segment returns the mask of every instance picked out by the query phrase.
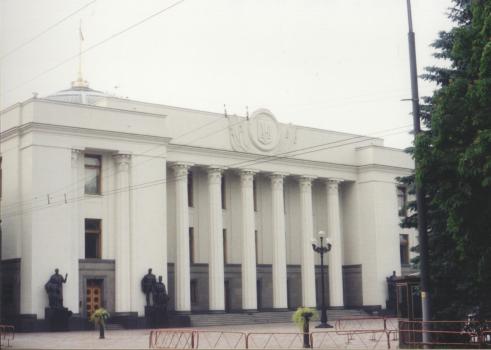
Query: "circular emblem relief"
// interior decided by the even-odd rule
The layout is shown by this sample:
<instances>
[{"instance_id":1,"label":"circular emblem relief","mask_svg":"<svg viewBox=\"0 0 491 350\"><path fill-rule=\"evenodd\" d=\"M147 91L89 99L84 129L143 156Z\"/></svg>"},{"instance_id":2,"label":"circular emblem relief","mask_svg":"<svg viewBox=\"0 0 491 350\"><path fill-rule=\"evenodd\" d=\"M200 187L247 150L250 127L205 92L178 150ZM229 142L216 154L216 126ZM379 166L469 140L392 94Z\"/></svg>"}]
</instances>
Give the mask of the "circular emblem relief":
<instances>
[{"instance_id":1,"label":"circular emblem relief","mask_svg":"<svg viewBox=\"0 0 491 350\"><path fill-rule=\"evenodd\" d=\"M270 151L277 147L280 139L279 130L276 120L270 111L265 109L260 109L253 112L252 117L249 123L249 135L252 142L257 148L263 151Z\"/></svg>"}]
</instances>

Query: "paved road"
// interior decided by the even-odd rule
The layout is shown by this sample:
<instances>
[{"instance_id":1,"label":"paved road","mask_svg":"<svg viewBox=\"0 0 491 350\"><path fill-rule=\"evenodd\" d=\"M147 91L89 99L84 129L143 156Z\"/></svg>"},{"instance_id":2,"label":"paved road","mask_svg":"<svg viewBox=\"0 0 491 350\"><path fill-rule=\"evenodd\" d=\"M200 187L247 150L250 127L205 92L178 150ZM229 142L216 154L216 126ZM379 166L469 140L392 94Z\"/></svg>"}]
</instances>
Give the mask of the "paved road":
<instances>
[{"instance_id":1,"label":"paved road","mask_svg":"<svg viewBox=\"0 0 491 350\"><path fill-rule=\"evenodd\" d=\"M42 349L148 349L150 329L144 330L122 330L106 331L106 339L98 339L99 334L98 330L90 331L61 332L47 333L17 333L11 347L17 349L29 348ZM268 324L266 325L250 325L192 328L203 330L212 330L246 332L296 332L297 328L292 324Z\"/></svg>"},{"instance_id":2,"label":"paved road","mask_svg":"<svg viewBox=\"0 0 491 350\"><path fill-rule=\"evenodd\" d=\"M106 339L98 339L98 330L90 331L48 333L17 333L12 344L14 349L148 349L150 330L120 330L106 331ZM197 330L208 331L199 334L199 348L231 348L238 345L242 348L246 337L240 333L223 335L219 332L230 332L259 333L249 336L249 348L300 348L302 343L302 334L293 334L298 332L297 327L292 323L279 324L242 325L203 327L192 328ZM340 348L351 349L387 349L387 334L382 332L352 335L348 335L346 329L378 329L369 324L365 325L358 322L348 322L343 325L344 331L335 332L331 330L320 334L323 330L311 328L314 333L314 347L326 349ZM392 349L397 348L397 339L390 339ZM165 341L165 336L172 338L172 334L169 336L164 334L159 337ZM186 328L189 332L191 328Z\"/></svg>"}]
</instances>

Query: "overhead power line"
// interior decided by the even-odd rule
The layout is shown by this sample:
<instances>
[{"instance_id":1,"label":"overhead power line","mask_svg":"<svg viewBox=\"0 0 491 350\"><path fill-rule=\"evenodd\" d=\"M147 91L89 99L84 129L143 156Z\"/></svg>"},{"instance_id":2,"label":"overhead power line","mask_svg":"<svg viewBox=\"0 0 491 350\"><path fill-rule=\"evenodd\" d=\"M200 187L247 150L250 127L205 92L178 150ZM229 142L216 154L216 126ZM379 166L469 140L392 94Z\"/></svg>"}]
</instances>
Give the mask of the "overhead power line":
<instances>
[{"instance_id":1,"label":"overhead power line","mask_svg":"<svg viewBox=\"0 0 491 350\"><path fill-rule=\"evenodd\" d=\"M324 147L319 148L321 144L303 148L295 151L301 150L303 152L295 154L295 156L346 146L363 142L373 139L373 137L367 136L360 136L356 137L324 143ZM6 218L39 210L51 208L61 205L85 200L87 196L83 195L78 197L72 198L67 201L66 197L62 196L60 200L53 199L49 204L44 204L36 206L32 206L28 208L13 210L2 217ZM173 177L171 181L166 178L158 179L142 183L135 185L127 186L103 192L102 195L112 195L126 191L137 190L173 182L177 181L179 177ZM256 161L236 162L224 166L227 168L232 168L248 162L248 166L261 163L270 162L276 159L296 159L291 156L285 156L285 154L293 152L284 152L277 155L267 156L271 159L265 159L265 157L258 157ZM405 130L393 132L380 136L391 136L409 131L409 129ZM410 127L408 126L402 126L396 128L388 129L384 132ZM351 142L341 143L340 142L352 140ZM357 138L363 138L360 140L353 140Z\"/></svg>"},{"instance_id":2,"label":"overhead power line","mask_svg":"<svg viewBox=\"0 0 491 350\"><path fill-rule=\"evenodd\" d=\"M83 54L106 43L111 40L116 38L140 25L157 16L175 7L186 0L180 0L150 15L119 31L102 40L97 43L90 46L78 53L74 55L68 57L57 64L46 70L36 75L32 78L25 81L12 88L7 90L2 94L0 96L5 95L39 78L78 57Z\"/></svg>"},{"instance_id":3,"label":"overhead power line","mask_svg":"<svg viewBox=\"0 0 491 350\"><path fill-rule=\"evenodd\" d=\"M6 58L34 41L45 34L65 21L69 18L73 16L89 6L96 2L98 0L92 0L87 3L81 7L64 17L58 21L37 34L32 37L26 41L12 49L2 56L0 57L0 61L4 60Z\"/></svg>"}]
</instances>

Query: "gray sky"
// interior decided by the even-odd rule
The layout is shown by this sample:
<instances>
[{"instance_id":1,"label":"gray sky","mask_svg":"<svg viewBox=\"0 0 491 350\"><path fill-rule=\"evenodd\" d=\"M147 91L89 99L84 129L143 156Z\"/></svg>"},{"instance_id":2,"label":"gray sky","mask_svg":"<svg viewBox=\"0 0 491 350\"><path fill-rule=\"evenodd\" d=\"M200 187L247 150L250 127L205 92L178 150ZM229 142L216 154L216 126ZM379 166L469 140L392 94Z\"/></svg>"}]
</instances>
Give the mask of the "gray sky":
<instances>
[{"instance_id":1,"label":"gray sky","mask_svg":"<svg viewBox=\"0 0 491 350\"><path fill-rule=\"evenodd\" d=\"M180 4L121 35L83 54L83 75L92 88L132 99L211 111L221 113L225 103L230 114L245 115L245 105L252 111L257 108L269 108L279 121L333 130L351 132L385 137L386 145L401 148L409 145L412 137L403 128L384 133L380 131L411 125L410 104L399 99L411 97L408 63L406 0L185 0ZM31 97L33 91L42 96L67 88L77 75L78 59L66 60L78 53L79 42L78 25L83 20L84 47L88 48L148 16L176 2L168 0L98 0L30 43L0 60L0 109ZM92 0L0 0L0 57L1 57ZM451 0L413 0L413 16L416 35L419 73L426 66L435 64L430 45L440 30L448 29L450 25L445 13L451 4ZM434 86L420 80L420 95L430 94Z\"/></svg>"}]
</instances>

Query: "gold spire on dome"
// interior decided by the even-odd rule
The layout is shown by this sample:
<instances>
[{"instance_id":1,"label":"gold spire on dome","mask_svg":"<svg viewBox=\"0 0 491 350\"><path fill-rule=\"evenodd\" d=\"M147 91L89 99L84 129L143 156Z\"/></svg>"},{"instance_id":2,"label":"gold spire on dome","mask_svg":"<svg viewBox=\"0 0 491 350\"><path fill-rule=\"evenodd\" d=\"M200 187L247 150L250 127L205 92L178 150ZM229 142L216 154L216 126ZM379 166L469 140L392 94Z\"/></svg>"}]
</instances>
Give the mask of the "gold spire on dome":
<instances>
[{"instance_id":1,"label":"gold spire on dome","mask_svg":"<svg viewBox=\"0 0 491 350\"><path fill-rule=\"evenodd\" d=\"M84 38L82 30L82 20L80 20L79 29L79 59L78 72L78 76L76 81L72 81L72 87L82 87L87 88L89 85L87 81L83 79L82 72L82 51Z\"/></svg>"}]
</instances>

